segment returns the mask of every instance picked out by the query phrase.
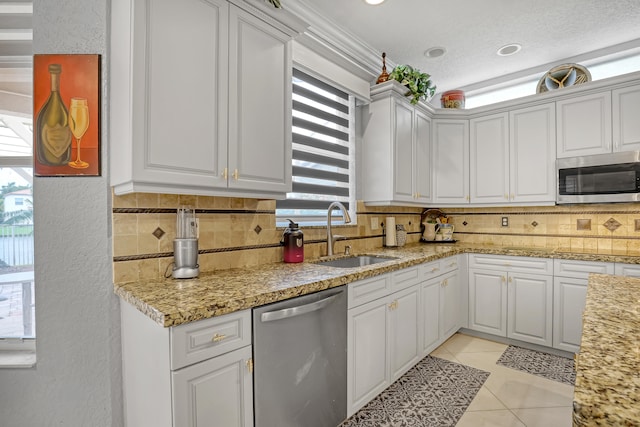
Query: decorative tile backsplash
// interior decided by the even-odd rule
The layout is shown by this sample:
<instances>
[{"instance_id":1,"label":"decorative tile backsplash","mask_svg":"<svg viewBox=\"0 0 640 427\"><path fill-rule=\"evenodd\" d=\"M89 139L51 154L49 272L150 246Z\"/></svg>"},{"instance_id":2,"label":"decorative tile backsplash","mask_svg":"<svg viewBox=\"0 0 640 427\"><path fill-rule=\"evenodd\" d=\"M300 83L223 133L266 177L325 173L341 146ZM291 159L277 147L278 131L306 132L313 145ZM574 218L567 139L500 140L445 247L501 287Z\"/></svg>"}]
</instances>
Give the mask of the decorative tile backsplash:
<instances>
[{"instance_id":1,"label":"decorative tile backsplash","mask_svg":"<svg viewBox=\"0 0 640 427\"><path fill-rule=\"evenodd\" d=\"M176 208L181 204L195 207L199 225L199 262L201 273L282 261L282 248L279 244L284 229L275 227L275 201L235 198L135 193L121 196L113 196L113 221L114 279L115 283L160 277L171 270L173 258L173 242L176 232ZM525 246L558 248L582 252L625 254L640 254L640 204L612 204L607 205L552 206L546 207L462 208L441 209L455 226L454 239L463 242L512 246ZM388 216L394 216L397 224L402 224L407 232L407 244L414 243L420 239L420 215L423 209L412 207L372 207L358 201L355 225L334 226L338 233L348 238L336 242L335 253L343 253L346 245L351 246L353 254L382 247L384 230L379 225ZM313 259L326 255L326 227L303 227L305 246L305 259ZM508 217L508 227L503 227L501 218ZM590 221L591 227L584 227L585 221Z\"/></svg>"}]
</instances>

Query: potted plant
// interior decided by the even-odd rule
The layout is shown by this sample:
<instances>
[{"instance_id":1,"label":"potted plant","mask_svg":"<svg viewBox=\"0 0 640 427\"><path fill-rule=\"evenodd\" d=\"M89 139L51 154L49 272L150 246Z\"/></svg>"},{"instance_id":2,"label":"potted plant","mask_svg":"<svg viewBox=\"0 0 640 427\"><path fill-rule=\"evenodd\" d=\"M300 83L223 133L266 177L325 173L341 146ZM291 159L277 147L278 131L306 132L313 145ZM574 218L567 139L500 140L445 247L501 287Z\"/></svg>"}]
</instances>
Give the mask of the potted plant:
<instances>
[{"instance_id":1,"label":"potted plant","mask_svg":"<svg viewBox=\"0 0 640 427\"><path fill-rule=\"evenodd\" d=\"M429 74L420 72L422 71L409 65L397 65L389 75L389 79L395 80L406 86L409 90L406 95L412 97L411 104L417 104L421 99L427 101L435 94L436 86L432 84Z\"/></svg>"}]
</instances>

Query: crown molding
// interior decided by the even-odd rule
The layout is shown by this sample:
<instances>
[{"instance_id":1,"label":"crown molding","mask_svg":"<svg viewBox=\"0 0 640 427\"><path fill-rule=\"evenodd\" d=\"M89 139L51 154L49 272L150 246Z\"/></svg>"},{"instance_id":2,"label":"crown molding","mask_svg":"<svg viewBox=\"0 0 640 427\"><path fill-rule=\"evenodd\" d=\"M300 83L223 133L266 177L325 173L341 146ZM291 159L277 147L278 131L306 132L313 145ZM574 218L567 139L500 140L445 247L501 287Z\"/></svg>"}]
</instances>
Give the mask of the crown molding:
<instances>
[{"instance_id":1,"label":"crown molding","mask_svg":"<svg viewBox=\"0 0 640 427\"><path fill-rule=\"evenodd\" d=\"M382 70L381 52L379 52L356 36L344 29L339 27L336 23L323 16L306 1L302 0L296 0L287 3L283 6L301 19L310 24L307 29L296 41L337 64L342 66L349 71L362 78L373 83ZM387 58L387 66L393 68L394 64Z\"/></svg>"}]
</instances>

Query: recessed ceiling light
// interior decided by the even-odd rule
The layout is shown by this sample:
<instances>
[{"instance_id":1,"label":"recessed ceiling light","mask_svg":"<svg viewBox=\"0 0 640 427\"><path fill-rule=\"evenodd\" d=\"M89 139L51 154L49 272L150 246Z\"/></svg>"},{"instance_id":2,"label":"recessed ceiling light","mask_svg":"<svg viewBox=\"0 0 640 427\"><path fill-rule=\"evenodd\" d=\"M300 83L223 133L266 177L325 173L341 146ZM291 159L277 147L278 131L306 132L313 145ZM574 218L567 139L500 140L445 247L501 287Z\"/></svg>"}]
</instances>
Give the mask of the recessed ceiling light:
<instances>
[{"instance_id":1,"label":"recessed ceiling light","mask_svg":"<svg viewBox=\"0 0 640 427\"><path fill-rule=\"evenodd\" d=\"M378 5L384 2L386 0L364 0L367 4L374 5Z\"/></svg>"},{"instance_id":2,"label":"recessed ceiling light","mask_svg":"<svg viewBox=\"0 0 640 427\"><path fill-rule=\"evenodd\" d=\"M520 51L522 47L521 45L516 43L511 43L513 44L508 44L498 49L497 54L500 56L509 56L514 54Z\"/></svg>"},{"instance_id":3,"label":"recessed ceiling light","mask_svg":"<svg viewBox=\"0 0 640 427\"><path fill-rule=\"evenodd\" d=\"M446 52L446 49L443 47L432 47L424 52L424 56L428 58L435 58L443 56Z\"/></svg>"}]
</instances>

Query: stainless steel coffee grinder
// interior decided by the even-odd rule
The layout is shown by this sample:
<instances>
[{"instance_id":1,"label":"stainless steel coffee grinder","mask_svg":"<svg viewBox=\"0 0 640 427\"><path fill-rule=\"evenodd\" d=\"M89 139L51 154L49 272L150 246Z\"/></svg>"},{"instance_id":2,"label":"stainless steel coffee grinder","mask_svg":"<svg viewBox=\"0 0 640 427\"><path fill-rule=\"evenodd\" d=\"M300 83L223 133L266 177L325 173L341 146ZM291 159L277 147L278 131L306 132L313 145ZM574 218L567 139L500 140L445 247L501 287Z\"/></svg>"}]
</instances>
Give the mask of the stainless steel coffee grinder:
<instances>
[{"instance_id":1,"label":"stainless steel coffee grinder","mask_svg":"<svg viewBox=\"0 0 640 427\"><path fill-rule=\"evenodd\" d=\"M199 275L198 254L198 226L195 215L195 210L188 206L181 206L177 208L176 237L173 242L174 252L174 265L172 273L172 278L181 279L194 278Z\"/></svg>"}]
</instances>

